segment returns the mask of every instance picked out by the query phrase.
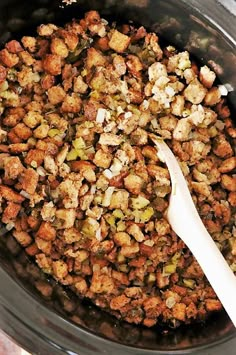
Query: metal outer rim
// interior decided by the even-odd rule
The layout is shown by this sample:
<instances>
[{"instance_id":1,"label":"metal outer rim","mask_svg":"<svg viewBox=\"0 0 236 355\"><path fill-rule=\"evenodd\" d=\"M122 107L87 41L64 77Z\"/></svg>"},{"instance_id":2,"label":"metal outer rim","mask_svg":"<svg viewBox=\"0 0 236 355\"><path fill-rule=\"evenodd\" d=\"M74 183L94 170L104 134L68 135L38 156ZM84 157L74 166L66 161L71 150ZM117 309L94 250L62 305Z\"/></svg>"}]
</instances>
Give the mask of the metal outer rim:
<instances>
[{"instance_id":1,"label":"metal outer rim","mask_svg":"<svg viewBox=\"0 0 236 355\"><path fill-rule=\"evenodd\" d=\"M78 327L80 332L79 337L86 341L78 344L75 337L74 347L79 346L80 350L85 350L88 345L91 351L98 351L102 349L104 354L109 354L109 351L115 351L116 355L134 354L137 355L150 355L154 354L171 355L175 354L177 355L188 354L222 344L236 336L235 331L229 334L207 344L193 347L176 350L156 350L133 347L109 340L90 331L80 326L75 325L54 312L47 308L36 300L14 280L10 277L6 271L0 269L0 278L3 284L3 291L0 300L1 317L0 324L2 328L6 333L27 350L32 352L39 353L42 346L50 347L51 354L67 353L71 355L76 354L74 349L71 351L65 343L65 338L59 335L57 331L51 328L50 325L56 325L62 329L66 329L66 334L70 334L74 335L78 334ZM40 340L38 352L35 348L36 344L32 348L27 342L25 338L22 338L22 334L27 334L28 338L36 338ZM15 290L14 294L8 294L7 284ZM21 308L17 307L16 302L13 303L17 298L21 300ZM28 309L28 318L25 318L25 309ZM58 344L59 336L62 344ZM3 323L6 316L7 322ZM49 327L44 324L48 322ZM107 347L108 351L104 351Z\"/></svg>"},{"instance_id":2,"label":"metal outer rim","mask_svg":"<svg viewBox=\"0 0 236 355\"><path fill-rule=\"evenodd\" d=\"M13 280L6 271L0 268L0 276L2 287L0 298L0 303L1 317L0 322L1 328L21 346L27 350L39 354L43 354L42 349L50 350L50 354L68 354L73 355L78 353L70 350L71 346L66 344L66 338L61 336L61 343L65 344L64 346L58 344L59 335L57 331L47 327L42 323L47 321L53 324L57 324L58 328L65 329L67 333L75 335L75 340L79 330L79 336L85 339L84 345L79 344L74 340L73 347L79 347L78 351L85 351L84 354L89 354L91 353L81 346L89 345L98 353L109 354L111 351L117 355L133 354L138 355L149 355L153 354L172 355L180 355L193 353L213 347L227 342L236 336L236 332L234 331L204 345L197 345L190 348L186 348L175 350L155 350L142 348L138 348L122 344L105 338L94 333L80 326L73 324L47 308L32 297L29 292L20 286L17 281ZM230 44L234 47L236 43L234 36L233 25L229 27L229 22L224 25L219 25L221 16L225 17L230 16L235 22L235 18L224 5L228 0L217 0L218 8L215 0L182 0L187 8L198 14L204 19L219 30ZM28 338L22 338L22 331L27 333ZM18 299L21 303L21 307L16 307ZM32 340L37 339L39 348L38 347ZM25 309L30 317L25 318ZM215 20L211 19L214 11ZM34 317L35 313L41 317ZM68 342L72 344L72 338ZM15 294L10 293L13 289ZM31 337L32 341L28 341Z\"/></svg>"}]
</instances>

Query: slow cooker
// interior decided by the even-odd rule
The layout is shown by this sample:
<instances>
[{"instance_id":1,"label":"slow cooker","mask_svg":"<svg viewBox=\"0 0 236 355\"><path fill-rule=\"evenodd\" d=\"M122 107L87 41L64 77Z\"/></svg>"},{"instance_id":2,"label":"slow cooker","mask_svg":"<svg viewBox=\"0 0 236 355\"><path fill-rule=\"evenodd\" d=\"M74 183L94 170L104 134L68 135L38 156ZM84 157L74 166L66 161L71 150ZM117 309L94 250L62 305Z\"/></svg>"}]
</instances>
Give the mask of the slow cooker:
<instances>
[{"instance_id":1,"label":"slow cooker","mask_svg":"<svg viewBox=\"0 0 236 355\"><path fill-rule=\"evenodd\" d=\"M17 343L33 354L78 354L82 355L107 354L121 355L176 354L223 354L234 355L236 346L236 333L231 322L224 312L214 315L204 324L195 324L174 330L157 328L149 329L120 322L87 302L79 300L67 290L50 280L53 288L53 297L49 299L40 295L34 285L42 277L36 265L29 264L24 253L11 236L5 237L0 227L0 328L10 336ZM0 46L12 38L19 38L23 35L34 33L37 25L50 22L59 24L76 17L82 17L84 13L90 9L97 9L105 18L117 20L128 20L140 24L157 33L179 48L186 49L202 63L206 64L215 70L222 84L226 85L230 92L228 96L232 110L236 110L236 31L236 2L232 0L87 0L78 0L67 7L64 1L48 0L21 1L11 0L0 0Z\"/></svg>"}]
</instances>

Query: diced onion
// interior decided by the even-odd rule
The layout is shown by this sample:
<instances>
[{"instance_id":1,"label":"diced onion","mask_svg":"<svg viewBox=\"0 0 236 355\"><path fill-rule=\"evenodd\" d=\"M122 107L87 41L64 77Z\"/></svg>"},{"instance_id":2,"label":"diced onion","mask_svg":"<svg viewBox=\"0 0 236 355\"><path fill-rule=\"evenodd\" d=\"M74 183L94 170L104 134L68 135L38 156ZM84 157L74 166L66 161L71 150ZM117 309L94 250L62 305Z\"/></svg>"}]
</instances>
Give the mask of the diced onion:
<instances>
[{"instance_id":1,"label":"diced onion","mask_svg":"<svg viewBox=\"0 0 236 355\"><path fill-rule=\"evenodd\" d=\"M13 229L15 225L13 222L9 222L11 223L6 224L6 230L9 231Z\"/></svg>"},{"instance_id":2,"label":"diced onion","mask_svg":"<svg viewBox=\"0 0 236 355\"><path fill-rule=\"evenodd\" d=\"M96 190L96 185L92 185L90 190L91 194L94 194Z\"/></svg>"},{"instance_id":3,"label":"diced onion","mask_svg":"<svg viewBox=\"0 0 236 355\"><path fill-rule=\"evenodd\" d=\"M101 241L102 240L101 231L101 227L99 227L96 232L95 236L98 241Z\"/></svg>"},{"instance_id":4,"label":"diced onion","mask_svg":"<svg viewBox=\"0 0 236 355\"><path fill-rule=\"evenodd\" d=\"M156 118L155 118L151 120L151 123L154 129L157 128L159 128L159 126Z\"/></svg>"},{"instance_id":5,"label":"diced onion","mask_svg":"<svg viewBox=\"0 0 236 355\"><path fill-rule=\"evenodd\" d=\"M228 91L226 86L224 85L219 85L218 88L221 94L221 96L227 96L228 95Z\"/></svg>"},{"instance_id":6,"label":"diced onion","mask_svg":"<svg viewBox=\"0 0 236 355\"><path fill-rule=\"evenodd\" d=\"M30 194L23 190L20 191L20 195L21 195L26 198L29 199L30 199Z\"/></svg>"},{"instance_id":7,"label":"diced onion","mask_svg":"<svg viewBox=\"0 0 236 355\"><path fill-rule=\"evenodd\" d=\"M41 176L46 176L46 170L41 166L36 169L37 173Z\"/></svg>"},{"instance_id":8,"label":"diced onion","mask_svg":"<svg viewBox=\"0 0 236 355\"><path fill-rule=\"evenodd\" d=\"M112 170L106 169L103 171L103 175L108 179L111 179L113 177L113 173L110 171Z\"/></svg>"},{"instance_id":9,"label":"diced onion","mask_svg":"<svg viewBox=\"0 0 236 355\"><path fill-rule=\"evenodd\" d=\"M103 123L105 119L106 115L106 109L102 108L98 108L96 119L96 122L99 123Z\"/></svg>"},{"instance_id":10,"label":"diced onion","mask_svg":"<svg viewBox=\"0 0 236 355\"><path fill-rule=\"evenodd\" d=\"M176 303L176 301L174 297L171 296L167 298L166 301L166 305L170 310Z\"/></svg>"},{"instance_id":11,"label":"diced onion","mask_svg":"<svg viewBox=\"0 0 236 355\"><path fill-rule=\"evenodd\" d=\"M108 187L108 188L105 192L104 197L102 203L102 204L104 207L108 207L110 204L112 195L114 191L115 187Z\"/></svg>"},{"instance_id":12,"label":"diced onion","mask_svg":"<svg viewBox=\"0 0 236 355\"><path fill-rule=\"evenodd\" d=\"M124 118L127 119L131 117L132 117L132 112L129 111L124 114Z\"/></svg>"}]
</instances>

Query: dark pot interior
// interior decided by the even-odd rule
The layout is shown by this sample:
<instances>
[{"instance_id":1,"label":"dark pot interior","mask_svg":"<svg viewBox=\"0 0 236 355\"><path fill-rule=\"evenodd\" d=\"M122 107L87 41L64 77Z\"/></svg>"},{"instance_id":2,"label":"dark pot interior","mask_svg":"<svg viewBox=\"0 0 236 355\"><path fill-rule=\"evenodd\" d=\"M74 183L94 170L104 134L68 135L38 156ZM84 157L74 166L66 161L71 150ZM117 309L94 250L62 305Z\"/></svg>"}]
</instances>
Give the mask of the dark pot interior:
<instances>
[{"instance_id":1,"label":"dark pot interior","mask_svg":"<svg viewBox=\"0 0 236 355\"><path fill-rule=\"evenodd\" d=\"M34 287L35 282L43 276L35 265L27 266L26 257L11 237L2 236L0 252L0 278L1 282L0 297L0 327L19 343L30 351L37 354L104 354L180 354L196 352L202 355L206 348L211 347L228 341L235 336L235 331L225 312L215 315L204 324L200 324L167 331L163 329L147 329L122 323L85 302L81 302L59 286L54 282L53 300L43 299ZM32 34L37 24L49 22L61 23L74 17L81 17L87 9L98 9L105 18L132 20L157 32L170 42L191 52L200 62L205 63L213 67L222 83L229 84L234 88L236 84L235 66L236 62L236 53L235 16L217 1L211 0L188 1L172 0L123 0L85 1L79 0L77 4L63 8L59 7L60 1L41 0L31 1L0 0L0 45L12 38L20 38L21 34ZM236 102L233 90L229 95L232 109Z\"/></svg>"}]
</instances>

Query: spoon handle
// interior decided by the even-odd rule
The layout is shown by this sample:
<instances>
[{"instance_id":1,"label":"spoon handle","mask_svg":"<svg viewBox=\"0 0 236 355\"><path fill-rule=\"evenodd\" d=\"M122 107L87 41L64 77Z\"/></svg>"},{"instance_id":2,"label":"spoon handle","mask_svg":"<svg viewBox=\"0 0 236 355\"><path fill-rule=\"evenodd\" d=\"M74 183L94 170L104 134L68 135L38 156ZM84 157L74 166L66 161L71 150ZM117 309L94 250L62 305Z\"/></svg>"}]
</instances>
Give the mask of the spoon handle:
<instances>
[{"instance_id":1,"label":"spoon handle","mask_svg":"<svg viewBox=\"0 0 236 355\"><path fill-rule=\"evenodd\" d=\"M156 139L154 141L158 148L158 156L164 160L168 168L171 177L172 189L167 214L167 218L172 228L186 244L196 258L203 271L233 323L236 328L236 278L229 266L210 235L206 229L200 217L194 204L188 187L177 160L172 152L164 141Z\"/></svg>"}]
</instances>

